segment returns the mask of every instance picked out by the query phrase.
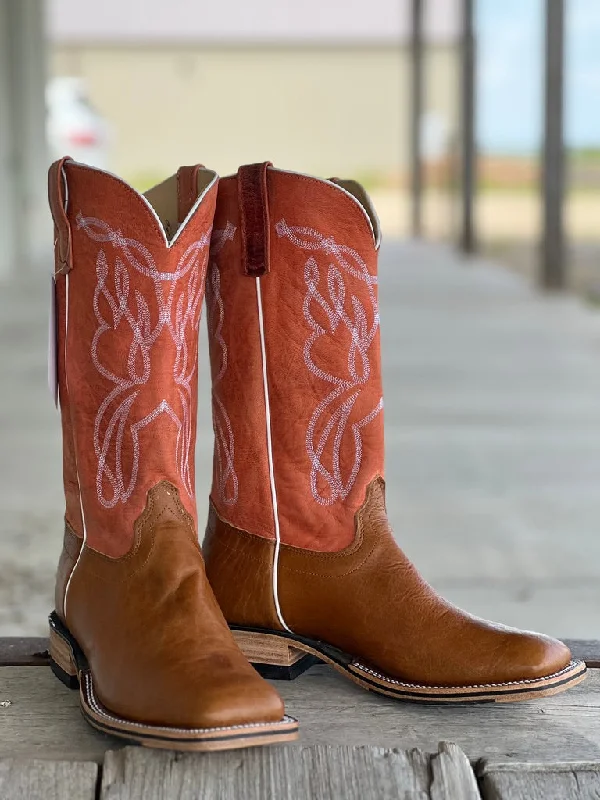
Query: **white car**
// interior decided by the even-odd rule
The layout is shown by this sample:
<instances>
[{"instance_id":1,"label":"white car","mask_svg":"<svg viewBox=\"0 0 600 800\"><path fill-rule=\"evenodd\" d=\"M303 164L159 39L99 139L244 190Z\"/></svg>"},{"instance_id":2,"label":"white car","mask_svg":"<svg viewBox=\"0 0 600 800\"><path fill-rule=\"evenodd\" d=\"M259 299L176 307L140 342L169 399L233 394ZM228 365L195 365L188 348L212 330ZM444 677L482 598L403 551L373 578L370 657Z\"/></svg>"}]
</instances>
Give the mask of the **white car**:
<instances>
[{"instance_id":1,"label":"white car","mask_svg":"<svg viewBox=\"0 0 600 800\"><path fill-rule=\"evenodd\" d=\"M71 156L74 160L104 169L108 166L110 133L108 124L93 107L90 102L84 80L76 77L59 77L51 80L46 87L47 119L47 137L49 152L53 161L67 155Z\"/></svg>"}]
</instances>

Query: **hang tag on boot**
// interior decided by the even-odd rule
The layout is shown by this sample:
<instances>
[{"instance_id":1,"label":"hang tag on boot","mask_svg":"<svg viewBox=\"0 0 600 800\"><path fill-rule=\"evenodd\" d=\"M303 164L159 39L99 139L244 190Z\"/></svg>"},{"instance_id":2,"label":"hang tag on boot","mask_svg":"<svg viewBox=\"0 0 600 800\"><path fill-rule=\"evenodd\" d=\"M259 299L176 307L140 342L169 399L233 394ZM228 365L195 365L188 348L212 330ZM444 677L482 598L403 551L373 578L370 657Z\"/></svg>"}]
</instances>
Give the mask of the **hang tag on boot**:
<instances>
[{"instance_id":1,"label":"hang tag on boot","mask_svg":"<svg viewBox=\"0 0 600 800\"><path fill-rule=\"evenodd\" d=\"M50 275L50 298L49 317L48 340L48 386L56 408L58 408L58 335L57 320L56 297L56 286L54 276Z\"/></svg>"}]
</instances>

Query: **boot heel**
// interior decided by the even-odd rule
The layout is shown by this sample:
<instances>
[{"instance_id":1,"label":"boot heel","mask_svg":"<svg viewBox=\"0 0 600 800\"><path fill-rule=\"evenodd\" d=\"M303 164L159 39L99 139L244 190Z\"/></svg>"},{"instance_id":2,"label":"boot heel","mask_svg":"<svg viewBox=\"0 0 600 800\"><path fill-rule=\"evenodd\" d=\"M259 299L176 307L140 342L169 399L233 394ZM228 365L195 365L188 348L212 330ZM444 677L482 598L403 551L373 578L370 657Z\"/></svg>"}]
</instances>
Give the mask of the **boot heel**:
<instances>
[{"instance_id":1,"label":"boot heel","mask_svg":"<svg viewBox=\"0 0 600 800\"><path fill-rule=\"evenodd\" d=\"M51 669L57 678L70 689L79 689L78 671L72 649L68 641L61 636L51 624L49 636L49 651L51 662Z\"/></svg>"},{"instance_id":2,"label":"boot heel","mask_svg":"<svg viewBox=\"0 0 600 800\"><path fill-rule=\"evenodd\" d=\"M248 660L262 677L273 680L293 680L319 662L318 658L295 647L283 638L273 634L262 633L240 630L232 630L236 642Z\"/></svg>"}]
</instances>

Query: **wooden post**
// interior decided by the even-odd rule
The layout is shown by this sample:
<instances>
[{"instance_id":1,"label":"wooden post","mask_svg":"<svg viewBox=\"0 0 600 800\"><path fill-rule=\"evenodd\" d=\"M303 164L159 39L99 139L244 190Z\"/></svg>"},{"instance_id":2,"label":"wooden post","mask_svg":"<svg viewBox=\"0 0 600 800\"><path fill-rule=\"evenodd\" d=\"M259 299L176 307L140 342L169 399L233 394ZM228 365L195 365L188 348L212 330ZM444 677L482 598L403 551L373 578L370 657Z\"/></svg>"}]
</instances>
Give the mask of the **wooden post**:
<instances>
[{"instance_id":1,"label":"wooden post","mask_svg":"<svg viewBox=\"0 0 600 800\"><path fill-rule=\"evenodd\" d=\"M474 221L474 202L476 182L475 110L476 60L474 26L474 0L462 0L461 65L460 135L461 172L460 179L460 214L459 247L466 254L474 253L476 249L476 239Z\"/></svg>"},{"instance_id":2,"label":"wooden post","mask_svg":"<svg viewBox=\"0 0 600 800\"><path fill-rule=\"evenodd\" d=\"M52 247L52 230L51 219L47 209L47 170L49 163L46 146L46 108L45 104L46 60L44 2L40 0L7 1L4 21L7 44L3 57L8 63L6 71L9 97L9 123L12 138L10 164L14 182L11 199L13 220L11 236L15 262L13 266L21 272L31 269L48 269L48 256Z\"/></svg>"},{"instance_id":3,"label":"wooden post","mask_svg":"<svg viewBox=\"0 0 600 800\"><path fill-rule=\"evenodd\" d=\"M420 237L422 233L422 210L423 174L421 136L421 124L423 108L423 0L412 0L411 70L411 99L410 122L410 145L411 149L410 158L412 213L412 220L411 229L413 237Z\"/></svg>"},{"instance_id":4,"label":"wooden post","mask_svg":"<svg viewBox=\"0 0 600 800\"><path fill-rule=\"evenodd\" d=\"M15 166L15 141L12 117L12 97L9 23L10 17L9 0L0 0L0 280L10 275L16 268L18 248L18 211L15 199L18 195L18 184Z\"/></svg>"},{"instance_id":5,"label":"wooden post","mask_svg":"<svg viewBox=\"0 0 600 800\"><path fill-rule=\"evenodd\" d=\"M543 209L543 224L541 248L540 283L544 289L564 289L566 283L564 217L565 171L564 132L564 0L546 0L544 140L541 189Z\"/></svg>"}]
</instances>

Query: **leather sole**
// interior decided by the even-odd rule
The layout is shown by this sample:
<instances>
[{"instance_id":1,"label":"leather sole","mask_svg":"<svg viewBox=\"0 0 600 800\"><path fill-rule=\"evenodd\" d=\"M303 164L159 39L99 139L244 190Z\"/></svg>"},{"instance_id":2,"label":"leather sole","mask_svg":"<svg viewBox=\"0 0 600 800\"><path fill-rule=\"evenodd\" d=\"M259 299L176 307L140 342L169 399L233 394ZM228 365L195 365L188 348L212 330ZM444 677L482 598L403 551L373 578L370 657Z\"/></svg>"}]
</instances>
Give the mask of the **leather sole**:
<instances>
[{"instance_id":1,"label":"leather sole","mask_svg":"<svg viewBox=\"0 0 600 800\"><path fill-rule=\"evenodd\" d=\"M124 739L131 743L153 748L187 751L217 751L283 743L298 739L298 721L287 716L277 723L255 723L215 728L191 729L160 726L137 722L120 717L102 705L94 690L93 678L84 654L74 638L55 612L49 617L50 633L50 655L52 672L70 689L79 689L81 711L87 722L99 731Z\"/></svg>"},{"instance_id":2,"label":"leather sole","mask_svg":"<svg viewBox=\"0 0 600 800\"><path fill-rule=\"evenodd\" d=\"M248 659L262 676L271 679L293 680L318 662L326 663L365 689L397 699L418 702L448 703L515 702L550 696L565 691L584 680L587 670L584 662L576 660L557 673L539 678L503 683L456 686L430 686L401 681L385 675L350 655L328 644L282 631L273 631L254 628L231 626L236 642Z\"/></svg>"}]
</instances>

